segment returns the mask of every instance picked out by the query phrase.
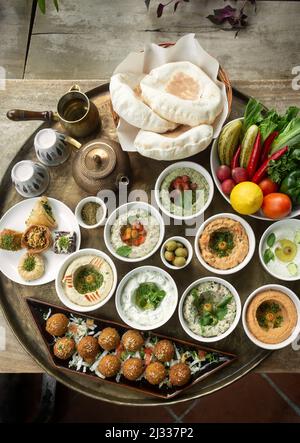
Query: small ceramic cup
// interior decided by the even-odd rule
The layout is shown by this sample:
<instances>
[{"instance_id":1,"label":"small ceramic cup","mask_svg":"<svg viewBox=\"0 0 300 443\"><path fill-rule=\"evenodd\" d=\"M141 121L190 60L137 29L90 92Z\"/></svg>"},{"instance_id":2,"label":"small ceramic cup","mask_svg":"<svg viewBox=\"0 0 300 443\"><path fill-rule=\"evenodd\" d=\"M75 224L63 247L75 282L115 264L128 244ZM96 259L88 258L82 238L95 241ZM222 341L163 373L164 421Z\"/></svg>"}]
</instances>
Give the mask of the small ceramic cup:
<instances>
[{"instance_id":1,"label":"small ceramic cup","mask_svg":"<svg viewBox=\"0 0 300 443\"><path fill-rule=\"evenodd\" d=\"M107 213L107 208L104 202L101 198L94 196L90 196L80 200L75 209L75 216L80 226L86 229L93 229L103 225L105 221ZM100 204L102 216L101 214L99 218L97 218L97 223L93 225L88 225L83 221L81 213L82 209L85 204L91 202L97 203Z\"/></svg>"},{"instance_id":2,"label":"small ceramic cup","mask_svg":"<svg viewBox=\"0 0 300 443\"><path fill-rule=\"evenodd\" d=\"M36 155L40 162L47 166L56 166L61 164L65 162L68 158L70 154L71 150L69 145L67 144L65 135L54 130L50 128L46 128L39 131L36 135L34 139L34 144Z\"/></svg>"},{"instance_id":3,"label":"small ceramic cup","mask_svg":"<svg viewBox=\"0 0 300 443\"><path fill-rule=\"evenodd\" d=\"M48 186L50 178L49 173L46 167L36 162L28 160L24 160L19 162L15 164L12 170L11 175L12 182L13 182L17 191L21 196L29 198L35 197L40 195L44 193Z\"/></svg>"}]
</instances>

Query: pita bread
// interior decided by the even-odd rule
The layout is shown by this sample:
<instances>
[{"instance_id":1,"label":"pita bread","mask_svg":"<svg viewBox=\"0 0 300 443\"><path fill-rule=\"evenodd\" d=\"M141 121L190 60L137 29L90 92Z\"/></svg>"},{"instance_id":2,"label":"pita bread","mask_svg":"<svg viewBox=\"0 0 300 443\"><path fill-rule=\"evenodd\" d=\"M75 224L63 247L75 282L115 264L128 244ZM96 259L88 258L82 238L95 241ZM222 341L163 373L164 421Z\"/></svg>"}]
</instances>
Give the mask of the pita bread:
<instances>
[{"instance_id":1,"label":"pita bread","mask_svg":"<svg viewBox=\"0 0 300 443\"><path fill-rule=\"evenodd\" d=\"M120 73L112 76L110 83L110 92L112 104L115 112L133 126L146 130L161 133L174 129L177 125L160 117L146 104L142 100L139 84L143 76L137 76L136 74L128 73Z\"/></svg>"},{"instance_id":2,"label":"pita bread","mask_svg":"<svg viewBox=\"0 0 300 443\"><path fill-rule=\"evenodd\" d=\"M43 196L38 199L29 216L27 220L26 219L26 224L28 227L32 225L42 225L47 227L51 229L56 228L57 224L53 215L51 207L46 196Z\"/></svg>"},{"instance_id":3,"label":"pita bread","mask_svg":"<svg viewBox=\"0 0 300 443\"><path fill-rule=\"evenodd\" d=\"M213 135L213 127L209 125L201 125L192 128L185 126L175 129L175 131L164 134L159 134L152 132L140 130L134 141L134 145L139 153L144 156L159 160L178 160L197 154L206 148L211 142Z\"/></svg>"},{"instance_id":4,"label":"pita bread","mask_svg":"<svg viewBox=\"0 0 300 443\"><path fill-rule=\"evenodd\" d=\"M158 114L163 118L181 124L192 126L197 126L201 124L212 124L223 109L223 103L221 91L217 85L197 66L189 62L175 62L162 65L154 69L140 81L140 85L144 101Z\"/></svg>"}]
</instances>

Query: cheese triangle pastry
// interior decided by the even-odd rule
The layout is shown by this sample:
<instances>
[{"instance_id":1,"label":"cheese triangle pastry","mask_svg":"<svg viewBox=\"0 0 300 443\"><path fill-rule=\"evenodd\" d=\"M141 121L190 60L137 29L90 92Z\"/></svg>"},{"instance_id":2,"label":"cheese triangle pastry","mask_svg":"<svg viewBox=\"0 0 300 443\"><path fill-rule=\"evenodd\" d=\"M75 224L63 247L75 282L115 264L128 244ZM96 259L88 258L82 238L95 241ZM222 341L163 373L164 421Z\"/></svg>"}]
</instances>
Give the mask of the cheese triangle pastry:
<instances>
[{"instance_id":1,"label":"cheese triangle pastry","mask_svg":"<svg viewBox=\"0 0 300 443\"><path fill-rule=\"evenodd\" d=\"M50 205L46 196L41 196L38 200L32 210L26 222L26 226L37 225L41 225L46 226L51 229L57 227L57 224L53 214L52 209Z\"/></svg>"}]
</instances>

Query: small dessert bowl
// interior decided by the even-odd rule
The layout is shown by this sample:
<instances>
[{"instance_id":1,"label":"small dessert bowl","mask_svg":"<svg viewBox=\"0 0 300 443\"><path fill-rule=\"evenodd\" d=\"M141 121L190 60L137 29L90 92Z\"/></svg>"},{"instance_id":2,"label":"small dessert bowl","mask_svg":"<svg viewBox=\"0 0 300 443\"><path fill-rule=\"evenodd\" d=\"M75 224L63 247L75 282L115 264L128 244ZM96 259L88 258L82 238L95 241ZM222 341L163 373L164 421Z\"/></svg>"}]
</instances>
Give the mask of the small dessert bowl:
<instances>
[{"instance_id":1,"label":"small dessert bowl","mask_svg":"<svg viewBox=\"0 0 300 443\"><path fill-rule=\"evenodd\" d=\"M179 270L184 268L188 266L192 259L193 255L193 249L190 243L186 238L179 236L173 236L166 240L163 244L160 251L161 259L164 265L170 269L175 270ZM185 264L176 266L166 259L165 254L167 251L174 255L174 258L179 258L183 257L185 260ZM183 248L186 252L187 255L176 255L176 250ZM169 242L174 243L174 248L172 244L170 244L171 247L169 252L167 246ZM177 247L175 248L176 243Z\"/></svg>"},{"instance_id":2,"label":"small dessert bowl","mask_svg":"<svg viewBox=\"0 0 300 443\"><path fill-rule=\"evenodd\" d=\"M98 227L104 225L105 220L107 212L107 208L104 202L101 198L94 196L90 196L80 200L75 209L75 216L79 225L84 228L87 229L93 229ZM99 205L97 212L96 219L97 217L97 223L91 225L84 222L82 215L82 211L84 207L87 203L95 203Z\"/></svg>"}]
</instances>

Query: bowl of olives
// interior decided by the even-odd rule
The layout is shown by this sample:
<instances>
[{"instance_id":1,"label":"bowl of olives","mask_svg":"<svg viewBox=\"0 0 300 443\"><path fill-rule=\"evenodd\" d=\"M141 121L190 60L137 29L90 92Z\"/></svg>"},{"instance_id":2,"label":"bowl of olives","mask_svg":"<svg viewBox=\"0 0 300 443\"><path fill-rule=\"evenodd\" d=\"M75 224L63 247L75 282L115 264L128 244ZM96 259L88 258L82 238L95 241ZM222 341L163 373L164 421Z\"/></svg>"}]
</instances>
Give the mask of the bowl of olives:
<instances>
[{"instance_id":1,"label":"bowl of olives","mask_svg":"<svg viewBox=\"0 0 300 443\"><path fill-rule=\"evenodd\" d=\"M171 269L176 270L181 269L187 266L191 262L193 254L193 249L190 243L186 238L178 236L174 236L166 240L163 244L161 248L161 259L165 266Z\"/></svg>"}]
</instances>

